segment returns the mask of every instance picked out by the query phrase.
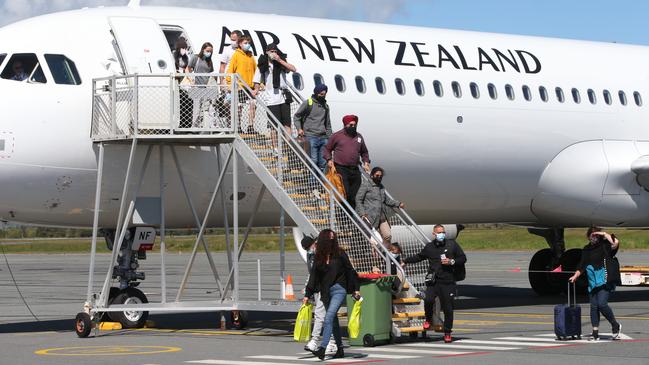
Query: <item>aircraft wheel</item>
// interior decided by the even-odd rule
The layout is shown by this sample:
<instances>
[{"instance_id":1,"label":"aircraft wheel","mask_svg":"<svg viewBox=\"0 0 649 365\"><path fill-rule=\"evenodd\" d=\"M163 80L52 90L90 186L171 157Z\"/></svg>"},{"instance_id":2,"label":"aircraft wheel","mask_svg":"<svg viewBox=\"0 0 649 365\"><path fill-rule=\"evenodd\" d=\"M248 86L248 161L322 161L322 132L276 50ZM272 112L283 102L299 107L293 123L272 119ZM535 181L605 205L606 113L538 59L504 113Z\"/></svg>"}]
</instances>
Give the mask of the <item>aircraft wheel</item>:
<instances>
[{"instance_id":1,"label":"aircraft wheel","mask_svg":"<svg viewBox=\"0 0 649 365\"><path fill-rule=\"evenodd\" d=\"M567 291L567 286L566 282L576 269L581 259L582 251L581 249L570 249L565 252L562 256L560 261L563 269L566 273L561 275L564 284L561 291ZM577 294L582 294L587 292L588 281L586 275L581 275L576 282L576 290Z\"/></svg>"},{"instance_id":2,"label":"aircraft wheel","mask_svg":"<svg viewBox=\"0 0 649 365\"><path fill-rule=\"evenodd\" d=\"M116 287L111 287L109 293L108 302L107 300L108 305L109 305L113 304L113 300L121 293L120 289ZM120 321L115 317L115 312L107 312L102 316L102 321L107 320L115 322L116 322Z\"/></svg>"},{"instance_id":3,"label":"aircraft wheel","mask_svg":"<svg viewBox=\"0 0 649 365\"><path fill-rule=\"evenodd\" d=\"M147 320L149 313L148 311L125 311L123 312L112 312L112 318L121 323L123 328L142 328ZM146 296L139 289L133 288L128 288L123 291L114 298L111 304L113 305L128 304L134 305L148 303Z\"/></svg>"},{"instance_id":4,"label":"aircraft wheel","mask_svg":"<svg viewBox=\"0 0 649 365\"><path fill-rule=\"evenodd\" d=\"M75 331L78 337L83 338L87 338L92 330L92 321L90 315L84 312L77 313L75 320Z\"/></svg>"},{"instance_id":5,"label":"aircraft wheel","mask_svg":"<svg viewBox=\"0 0 649 365\"><path fill-rule=\"evenodd\" d=\"M551 264L554 253L548 248L537 251L530 261L528 276L531 287L538 295L551 295L560 293L562 285L559 277L560 275L549 273L552 269Z\"/></svg>"}]
</instances>

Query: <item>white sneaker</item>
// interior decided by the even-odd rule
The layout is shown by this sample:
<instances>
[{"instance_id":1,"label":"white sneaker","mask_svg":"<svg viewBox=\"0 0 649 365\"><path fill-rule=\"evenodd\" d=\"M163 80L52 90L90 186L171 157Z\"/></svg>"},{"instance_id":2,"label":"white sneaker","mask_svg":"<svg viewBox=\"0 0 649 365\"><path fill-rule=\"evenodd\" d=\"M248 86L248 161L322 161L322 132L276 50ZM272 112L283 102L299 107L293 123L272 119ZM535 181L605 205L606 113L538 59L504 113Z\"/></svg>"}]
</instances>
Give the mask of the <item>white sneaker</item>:
<instances>
[{"instance_id":1,"label":"white sneaker","mask_svg":"<svg viewBox=\"0 0 649 365\"><path fill-rule=\"evenodd\" d=\"M307 351L315 351L319 348L318 341L314 340L316 339L311 339L304 348Z\"/></svg>"},{"instance_id":2,"label":"white sneaker","mask_svg":"<svg viewBox=\"0 0 649 365\"><path fill-rule=\"evenodd\" d=\"M326 354L334 354L336 353L338 349L336 344L331 342L330 342L327 347L325 351Z\"/></svg>"},{"instance_id":3,"label":"white sneaker","mask_svg":"<svg viewBox=\"0 0 649 365\"><path fill-rule=\"evenodd\" d=\"M620 335L622 327L622 326L619 322L618 325L617 332L614 328L612 335L612 340L618 340L620 339Z\"/></svg>"}]
</instances>

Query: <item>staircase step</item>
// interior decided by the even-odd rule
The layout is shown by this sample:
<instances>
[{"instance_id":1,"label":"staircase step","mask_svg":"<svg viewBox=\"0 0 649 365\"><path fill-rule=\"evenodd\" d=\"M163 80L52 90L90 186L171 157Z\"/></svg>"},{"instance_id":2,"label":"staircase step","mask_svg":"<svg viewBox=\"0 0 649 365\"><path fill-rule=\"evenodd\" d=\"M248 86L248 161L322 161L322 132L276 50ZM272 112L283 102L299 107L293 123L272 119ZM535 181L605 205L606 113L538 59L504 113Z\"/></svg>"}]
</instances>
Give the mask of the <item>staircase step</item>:
<instances>
[{"instance_id":1,"label":"staircase step","mask_svg":"<svg viewBox=\"0 0 649 365\"><path fill-rule=\"evenodd\" d=\"M273 157L257 157L262 161L275 161L279 160L279 158L275 156L271 156ZM282 157L281 161L288 161L288 157Z\"/></svg>"},{"instance_id":2,"label":"staircase step","mask_svg":"<svg viewBox=\"0 0 649 365\"><path fill-rule=\"evenodd\" d=\"M310 221L315 224L327 224L329 222L328 219L311 219Z\"/></svg>"},{"instance_id":3,"label":"staircase step","mask_svg":"<svg viewBox=\"0 0 649 365\"><path fill-rule=\"evenodd\" d=\"M293 175L303 175L305 174L305 170L300 169L296 169L286 170L286 168L283 172L283 174L288 175L288 174ZM269 172L273 173L271 174L276 174L278 171L279 170L275 167L269 169Z\"/></svg>"},{"instance_id":4,"label":"staircase step","mask_svg":"<svg viewBox=\"0 0 649 365\"><path fill-rule=\"evenodd\" d=\"M417 311L415 312L398 312L394 313L392 318L395 319L404 319L411 318L422 317L426 316L424 311Z\"/></svg>"},{"instance_id":5,"label":"staircase step","mask_svg":"<svg viewBox=\"0 0 649 365\"><path fill-rule=\"evenodd\" d=\"M331 208L327 205L326 206L322 205L324 206L313 207L315 206L311 206L299 207L304 211L316 211L318 210L323 211L327 211Z\"/></svg>"},{"instance_id":6,"label":"staircase step","mask_svg":"<svg viewBox=\"0 0 649 365\"><path fill-rule=\"evenodd\" d=\"M393 299L392 303L395 304L419 304L421 301L421 299L417 298L395 298L397 299Z\"/></svg>"},{"instance_id":7,"label":"staircase step","mask_svg":"<svg viewBox=\"0 0 649 365\"><path fill-rule=\"evenodd\" d=\"M288 194L288 196L293 199L306 199L313 196L311 194L295 193L292 193Z\"/></svg>"},{"instance_id":8,"label":"staircase step","mask_svg":"<svg viewBox=\"0 0 649 365\"><path fill-rule=\"evenodd\" d=\"M403 333L420 332L424 331L423 326L418 326L414 327L405 327L399 328L399 331Z\"/></svg>"},{"instance_id":9,"label":"staircase step","mask_svg":"<svg viewBox=\"0 0 649 365\"><path fill-rule=\"evenodd\" d=\"M402 287L402 291L406 291L410 289L410 284L407 282L405 282Z\"/></svg>"}]
</instances>

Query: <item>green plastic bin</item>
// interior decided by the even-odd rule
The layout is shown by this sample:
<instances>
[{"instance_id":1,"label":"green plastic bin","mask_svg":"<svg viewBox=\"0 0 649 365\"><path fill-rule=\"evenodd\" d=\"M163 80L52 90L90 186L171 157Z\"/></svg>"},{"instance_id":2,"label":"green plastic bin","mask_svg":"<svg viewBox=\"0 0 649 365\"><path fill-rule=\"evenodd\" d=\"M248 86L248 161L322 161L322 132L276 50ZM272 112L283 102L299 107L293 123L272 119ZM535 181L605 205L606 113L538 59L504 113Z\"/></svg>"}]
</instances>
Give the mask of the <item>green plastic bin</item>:
<instances>
[{"instance_id":1,"label":"green plastic bin","mask_svg":"<svg viewBox=\"0 0 649 365\"><path fill-rule=\"evenodd\" d=\"M360 332L358 338L349 338L349 342L351 346L363 346L372 347L378 344L385 343L389 343L391 339L392 313L392 295L391 288L395 280L396 276L385 276L375 279L371 279L359 278L361 296L363 297L360 322ZM350 315L355 302L351 295L347 295L347 303L348 313Z\"/></svg>"}]
</instances>

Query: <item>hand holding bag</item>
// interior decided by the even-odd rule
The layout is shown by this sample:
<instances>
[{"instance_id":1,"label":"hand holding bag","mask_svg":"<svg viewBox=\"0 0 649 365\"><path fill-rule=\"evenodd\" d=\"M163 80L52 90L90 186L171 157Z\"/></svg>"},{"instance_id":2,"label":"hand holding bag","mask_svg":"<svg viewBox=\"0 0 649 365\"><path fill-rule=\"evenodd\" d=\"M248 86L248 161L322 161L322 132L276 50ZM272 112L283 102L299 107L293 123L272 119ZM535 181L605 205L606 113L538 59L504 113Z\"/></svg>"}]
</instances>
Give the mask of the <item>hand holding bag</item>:
<instances>
[{"instance_id":1,"label":"hand holding bag","mask_svg":"<svg viewBox=\"0 0 649 365\"><path fill-rule=\"evenodd\" d=\"M346 199L346 193L345 188L343 184L342 177L337 172L335 168L334 166L334 168L330 168L327 172L325 176L331 183L338 192L339 192L343 199Z\"/></svg>"},{"instance_id":2,"label":"hand holding bag","mask_svg":"<svg viewBox=\"0 0 649 365\"><path fill-rule=\"evenodd\" d=\"M362 304L363 298L358 299L360 300L355 301L349 318L348 325L348 330L350 338L357 338L360 333L360 320L362 308Z\"/></svg>"},{"instance_id":3,"label":"hand holding bag","mask_svg":"<svg viewBox=\"0 0 649 365\"><path fill-rule=\"evenodd\" d=\"M302 305L299 310L296 320L294 331L294 340L298 342L308 342L311 336L311 328L312 314L313 304L308 303Z\"/></svg>"}]
</instances>

